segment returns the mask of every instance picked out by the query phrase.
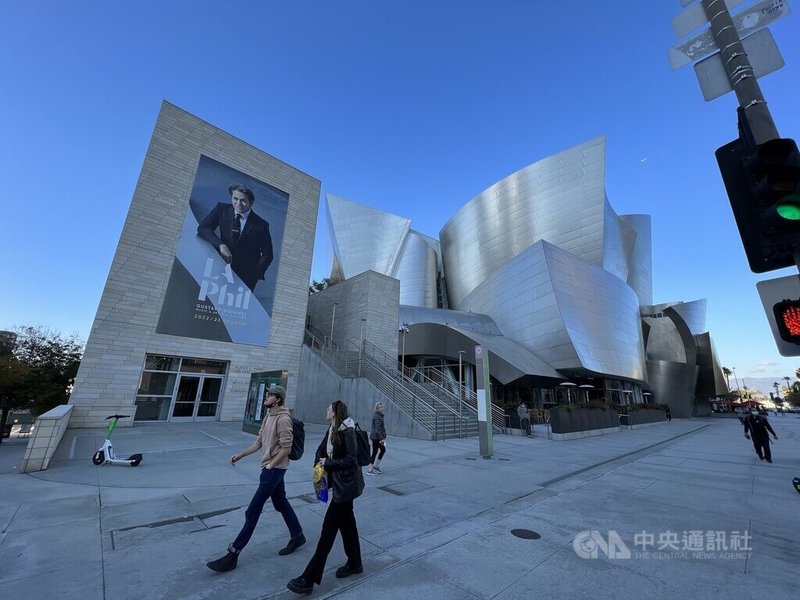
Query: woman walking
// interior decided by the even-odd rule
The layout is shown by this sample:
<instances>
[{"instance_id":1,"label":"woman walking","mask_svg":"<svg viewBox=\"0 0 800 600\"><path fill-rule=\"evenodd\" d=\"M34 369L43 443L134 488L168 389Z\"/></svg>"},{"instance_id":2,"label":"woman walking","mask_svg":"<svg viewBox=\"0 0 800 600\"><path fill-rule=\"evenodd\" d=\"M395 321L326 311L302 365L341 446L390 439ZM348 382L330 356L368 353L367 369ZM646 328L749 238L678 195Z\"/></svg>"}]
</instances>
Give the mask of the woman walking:
<instances>
[{"instance_id":1,"label":"woman walking","mask_svg":"<svg viewBox=\"0 0 800 600\"><path fill-rule=\"evenodd\" d=\"M372 446L372 451L371 462L367 471L368 474L382 474L382 470L378 467L386 451L385 443L386 435L384 420L384 404L379 402L375 406L370 435Z\"/></svg>"},{"instance_id":2,"label":"woman walking","mask_svg":"<svg viewBox=\"0 0 800 600\"><path fill-rule=\"evenodd\" d=\"M345 404L337 400L328 407L327 416L330 426L316 452L315 463L324 467L329 481L329 491L332 495L323 521L321 534L314 554L302 574L288 582L287 589L299 594L311 594L314 584L320 584L327 559L336 537L337 531L341 534L347 562L336 570L336 578L342 578L363 572L359 538L353 507L353 500L362 494L364 487L363 475L357 461L357 453L354 423Z\"/></svg>"}]
</instances>

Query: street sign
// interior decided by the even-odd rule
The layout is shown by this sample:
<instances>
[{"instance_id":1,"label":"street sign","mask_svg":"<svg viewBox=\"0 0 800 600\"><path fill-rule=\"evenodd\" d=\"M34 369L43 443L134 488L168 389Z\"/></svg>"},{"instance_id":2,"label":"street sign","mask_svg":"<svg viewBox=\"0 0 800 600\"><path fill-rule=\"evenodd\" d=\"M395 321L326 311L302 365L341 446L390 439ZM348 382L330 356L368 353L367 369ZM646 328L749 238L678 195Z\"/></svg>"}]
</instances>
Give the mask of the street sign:
<instances>
[{"instance_id":1,"label":"street sign","mask_svg":"<svg viewBox=\"0 0 800 600\"><path fill-rule=\"evenodd\" d=\"M673 18L673 27L676 37L681 38L687 35L694 30L708 24L709 21L706 15L702 3L697 3ZM725 0L725 4L729 11L746 0ZM683 6L688 5L685 2Z\"/></svg>"},{"instance_id":2,"label":"street sign","mask_svg":"<svg viewBox=\"0 0 800 600\"><path fill-rule=\"evenodd\" d=\"M781 355L787 357L800 356L800 344L783 340L783 335L776 319L776 312L775 308L780 306L785 300L800 300L800 275L794 275L785 277L758 282L756 286L762 302L778 350Z\"/></svg>"},{"instance_id":3,"label":"street sign","mask_svg":"<svg viewBox=\"0 0 800 600\"><path fill-rule=\"evenodd\" d=\"M784 66L784 62L773 36L768 28L762 28L742 40L742 46L749 59L756 78L762 77ZM733 90L732 89L720 52L718 52L695 64L694 67L705 101L711 101Z\"/></svg>"},{"instance_id":4,"label":"street sign","mask_svg":"<svg viewBox=\"0 0 800 600\"><path fill-rule=\"evenodd\" d=\"M764 0L733 16L733 21L739 36L743 37L789 14L790 10L788 0ZM671 68L675 70L705 57L718 50L711 29L707 29L699 34L669 49L668 56Z\"/></svg>"}]
</instances>

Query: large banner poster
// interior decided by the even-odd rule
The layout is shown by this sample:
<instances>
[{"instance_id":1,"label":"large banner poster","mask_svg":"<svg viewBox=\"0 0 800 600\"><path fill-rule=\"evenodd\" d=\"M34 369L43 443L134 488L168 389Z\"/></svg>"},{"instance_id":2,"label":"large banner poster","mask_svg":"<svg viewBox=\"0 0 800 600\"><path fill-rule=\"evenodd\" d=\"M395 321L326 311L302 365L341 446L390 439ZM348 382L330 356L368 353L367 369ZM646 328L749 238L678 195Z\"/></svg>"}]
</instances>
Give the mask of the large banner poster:
<instances>
[{"instance_id":1,"label":"large banner poster","mask_svg":"<svg viewBox=\"0 0 800 600\"><path fill-rule=\"evenodd\" d=\"M157 328L157 333L262 346L268 342L279 262L288 206L288 194L205 156L201 155Z\"/></svg>"}]
</instances>

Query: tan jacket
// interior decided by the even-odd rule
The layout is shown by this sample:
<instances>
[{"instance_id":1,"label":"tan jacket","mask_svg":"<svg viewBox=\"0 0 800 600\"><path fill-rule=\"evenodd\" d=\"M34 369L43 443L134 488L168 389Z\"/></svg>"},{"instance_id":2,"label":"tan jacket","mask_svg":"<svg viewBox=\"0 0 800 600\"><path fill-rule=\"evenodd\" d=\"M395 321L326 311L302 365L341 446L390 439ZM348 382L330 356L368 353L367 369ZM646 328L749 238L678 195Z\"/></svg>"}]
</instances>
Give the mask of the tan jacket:
<instances>
[{"instance_id":1,"label":"tan jacket","mask_svg":"<svg viewBox=\"0 0 800 600\"><path fill-rule=\"evenodd\" d=\"M271 460L283 449L291 449L293 438L292 424L289 410L283 406L275 406L269 410L269 414L262 424L256 440L257 444L262 450L261 468L265 467L269 464L271 468L287 469L289 465L288 453L280 463L275 463Z\"/></svg>"}]
</instances>

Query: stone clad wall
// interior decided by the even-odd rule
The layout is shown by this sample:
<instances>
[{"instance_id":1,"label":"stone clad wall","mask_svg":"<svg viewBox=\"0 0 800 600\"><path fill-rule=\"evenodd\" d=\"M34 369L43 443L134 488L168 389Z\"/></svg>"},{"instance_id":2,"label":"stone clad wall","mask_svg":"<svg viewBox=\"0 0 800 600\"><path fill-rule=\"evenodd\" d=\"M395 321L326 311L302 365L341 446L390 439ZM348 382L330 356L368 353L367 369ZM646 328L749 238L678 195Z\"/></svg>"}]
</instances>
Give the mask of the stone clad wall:
<instances>
[{"instance_id":1,"label":"stone clad wall","mask_svg":"<svg viewBox=\"0 0 800 600\"><path fill-rule=\"evenodd\" d=\"M320 187L319 181L171 104L164 101L145 159L92 327L70 401L74 408L71 427L102 427L104 417L117 412L134 415L136 393L147 353L228 361L230 365L221 393L220 420L237 420L243 418L251 372L288 369L287 406L293 407L305 320ZM288 212L279 263L272 264L278 271L269 342L266 347L156 334L156 328L180 237L189 198L201 154L289 193ZM133 418L119 425L130 426Z\"/></svg>"}]
</instances>

